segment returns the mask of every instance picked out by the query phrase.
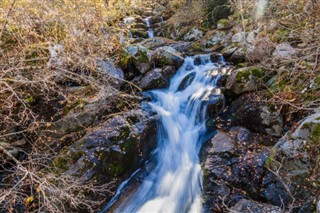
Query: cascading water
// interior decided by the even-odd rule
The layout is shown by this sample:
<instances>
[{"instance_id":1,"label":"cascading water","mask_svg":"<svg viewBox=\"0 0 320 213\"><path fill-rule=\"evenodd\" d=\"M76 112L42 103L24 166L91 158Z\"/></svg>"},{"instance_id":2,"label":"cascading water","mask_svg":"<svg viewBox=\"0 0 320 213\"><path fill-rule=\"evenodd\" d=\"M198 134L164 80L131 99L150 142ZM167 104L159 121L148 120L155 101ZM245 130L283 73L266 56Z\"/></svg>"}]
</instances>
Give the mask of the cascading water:
<instances>
[{"instance_id":1,"label":"cascading water","mask_svg":"<svg viewBox=\"0 0 320 213\"><path fill-rule=\"evenodd\" d=\"M113 211L121 213L146 212L146 213L157 212L173 213L178 212L202 212L202 177L200 164L198 155L206 132L207 111L208 103L217 103L223 101L223 96L217 88L217 82L223 69L218 69L218 63L210 62L210 55L203 55L186 58L185 62L172 79L168 89L155 90L151 91L153 99L149 104L154 111L159 115L158 134L158 147L155 153L156 165L152 172L145 178L139 188L134 193L130 194ZM223 63L223 59L220 55L219 61ZM113 204L115 200L113 199L108 207ZM122 184L119 190L123 188Z\"/></svg>"},{"instance_id":2,"label":"cascading water","mask_svg":"<svg viewBox=\"0 0 320 213\"><path fill-rule=\"evenodd\" d=\"M154 31L151 27L151 22L150 21L152 17L148 17L143 20L145 21L147 28L148 26L148 32L147 30L148 36L148 38L153 38L154 36Z\"/></svg>"}]
</instances>

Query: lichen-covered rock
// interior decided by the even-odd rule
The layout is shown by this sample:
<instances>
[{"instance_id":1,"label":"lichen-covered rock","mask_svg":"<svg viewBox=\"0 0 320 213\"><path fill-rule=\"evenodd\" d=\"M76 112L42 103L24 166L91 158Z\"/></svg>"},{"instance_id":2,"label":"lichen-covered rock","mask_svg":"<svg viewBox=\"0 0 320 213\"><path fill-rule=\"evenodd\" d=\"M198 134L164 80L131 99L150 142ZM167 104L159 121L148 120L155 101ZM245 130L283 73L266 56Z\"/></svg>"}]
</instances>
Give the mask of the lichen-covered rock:
<instances>
[{"instance_id":1,"label":"lichen-covered rock","mask_svg":"<svg viewBox=\"0 0 320 213\"><path fill-rule=\"evenodd\" d=\"M192 28L186 35L184 35L183 39L187 41L194 41L198 40L203 37L204 34L203 31L200 30L196 28Z\"/></svg>"},{"instance_id":2,"label":"lichen-covered rock","mask_svg":"<svg viewBox=\"0 0 320 213\"><path fill-rule=\"evenodd\" d=\"M182 53L179 52L173 48L168 46L163 46L165 47L160 47L155 50L152 56L153 59L156 64L156 66L161 67L168 65L174 66L178 69L184 62L184 59Z\"/></svg>"},{"instance_id":3,"label":"lichen-covered rock","mask_svg":"<svg viewBox=\"0 0 320 213\"><path fill-rule=\"evenodd\" d=\"M251 200L243 199L241 199L236 205L231 208L231 211L233 211L241 213L281 213L283 212L281 208L277 206L274 206L269 204L256 202Z\"/></svg>"},{"instance_id":4,"label":"lichen-covered rock","mask_svg":"<svg viewBox=\"0 0 320 213\"><path fill-rule=\"evenodd\" d=\"M166 87L169 85L169 81L172 76L175 72L177 70L173 67L171 66L167 66L162 69L160 68L156 68L148 72L141 80L139 85L142 90L146 90L155 89Z\"/></svg>"},{"instance_id":5,"label":"lichen-covered rock","mask_svg":"<svg viewBox=\"0 0 320 213\"><path fill-rule=\"evenodd\" d=\"M281 137L283 130L283 118L281 114L277 112L277 111L273 106L269 106L262 102L254 99L254 95L250 94L246 94L241 96L237 99L231 103L226 113L221 116L233 125L240 125L245 127L254 132L260 133L264 133L272 136Z\"/></svg>"},{"instance_id":6,"label":"lichen-covered rock","mask_svg":"<svg viewBox=\"0 0 320 213\"><path fill-rule=\"evenodd\" d=\"M133 45L127 47L127 52L131 58L131 60L133 64L140 73L143 74L150 70L152 66L152 60L151 62L152 56L152 51L140 45Z\"/></svg>"},{"instance_id":7,"label":"lichen-covered rock","mask_svg":"<svg viewBox=\"0 0 320 213\"><path fill-rule=\"evenodd\" d=\"M256 67L244 67L246 68L242 68L234 70L228 78L227 81L226 88L231 90L236 94L241 94L246 92L253 91L257 90L259 87L259 79L261 79L264 75L264 71L262 68Z\"/></svg>"},{"instance_id":8,"label":"lichen-covered rock","mask_svg":"<svg viewBox=\"0 0 320 213\"><path fill-rule=\"evenodd\" d=\"M156 146L156 137L155 118L148 113L142 110L134 110L123 114L114 116L85 136L80 140L74 144L68 147L66 156L67 164L67 174L82 176L87 180L94 178L98 180L110 180L114 178L131 175L129 174L141 166L148 157L151 152Z\"/></svg>"}]
</instances>

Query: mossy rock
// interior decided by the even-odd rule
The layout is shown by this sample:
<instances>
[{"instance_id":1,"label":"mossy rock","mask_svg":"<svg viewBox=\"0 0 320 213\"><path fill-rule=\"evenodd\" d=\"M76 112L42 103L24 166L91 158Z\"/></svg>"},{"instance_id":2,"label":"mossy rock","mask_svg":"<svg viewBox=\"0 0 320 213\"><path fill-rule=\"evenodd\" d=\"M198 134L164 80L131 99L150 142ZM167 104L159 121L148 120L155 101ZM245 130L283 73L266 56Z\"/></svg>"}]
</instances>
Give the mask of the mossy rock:
<instances>
[{"instance_id":1,"label":"mossy rock","mask_svg":"<svg viewBox=\"0 0 320 213\"><path fill-rule=\"evenodd\" d=\"M220 19L217 23L217 29L220 30L224 30L232 28L233 24L231 21L232 20L226 19Z\"/></svg>"},{"instance_id":2,"label":"mossy rock","mask_svg":"<svg viewBox=\"0 0 320 213\"><path fill-rule=\"evenodd\" d=\"M260 84L259 83L265 75L265 71L261 68L252 66L254 67L247 67L238 69L233 71L231 75L228 77L226 87L227 89L231 89L235 94L240 94L245 92L254 91L258 89Z\"/></svg>"}]
</instances>

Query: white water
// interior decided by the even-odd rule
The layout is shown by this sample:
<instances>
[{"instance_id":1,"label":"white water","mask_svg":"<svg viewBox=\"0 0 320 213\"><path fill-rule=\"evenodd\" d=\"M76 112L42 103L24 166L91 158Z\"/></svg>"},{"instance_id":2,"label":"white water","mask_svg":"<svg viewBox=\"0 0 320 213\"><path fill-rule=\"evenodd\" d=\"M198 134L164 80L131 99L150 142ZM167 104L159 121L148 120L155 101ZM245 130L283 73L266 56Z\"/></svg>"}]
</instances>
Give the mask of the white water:
<instances>
[{"instance_id":1,"label":"white water","mask_svg":"<svg viewBox=\"0 0 320 213\"><path fill-rule=\"evenodd\" d=\"M144 23L145 21L147 28L148 26L148 32L147 30L148 34L148 38L153 38L154 36L154 31L151 27L151 22L150 21L152 17L148 17L144 19Z\"/></svg>"},{"instance_id":2,"label":"white water","mask_svg":"<svg viewBox=\"0 0 320 213\"><path fill-rule=\"evenodd\" d=\"M201 56L201 65L194 66L194 58L190 57L186 58L185 62L172 79L168 89L150 91L154 97L153 101L149 103L153 110L160 115L160 119L158 127L158 147L156 151L156 156L157 164L154 170L143 181L139 189L134 193L130 195L125 200L115 211L121 213L146 212L145 213L161 212L165 213L188 212L196 213L202 211L202 174L198 155L203 141L202 138L206 131L206 107L203 106L204 101L215 99L221 99L220 89L216 89L216 84L218 76L217 64L210 62L209 56ZM194 71L195 75L195 79L183 90L179 92L179 86L185 77Z\"/></svg>"},{"instance_id":3,"label":"white water","mask_svg":"<svg viewBox=\"0 0 320 213\"><path fill-rule=\"evenodd\" d=\"M154 36L154 30L151 28L149 28L147 32L148 32L148 38L153 38Z\"/></svg>"}]
</instances>

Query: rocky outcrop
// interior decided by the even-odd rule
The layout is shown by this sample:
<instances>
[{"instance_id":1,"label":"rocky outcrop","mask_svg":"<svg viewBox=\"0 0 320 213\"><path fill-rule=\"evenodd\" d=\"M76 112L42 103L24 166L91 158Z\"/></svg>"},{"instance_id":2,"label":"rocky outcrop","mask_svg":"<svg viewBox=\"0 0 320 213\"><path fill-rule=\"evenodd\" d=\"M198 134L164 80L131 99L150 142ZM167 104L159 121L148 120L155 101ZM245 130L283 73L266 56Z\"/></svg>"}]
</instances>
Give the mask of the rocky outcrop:
<instances>
[{"instance_id":1,"label":"rocky outcrop","mask_svg":"<svg viewBox=\"0 0 320 213\"><path fill-rule=\"evenodd\" d=\"M113 178L123 178L131 174L136 169L143 165L143 164L149 155L156 146L156 137L155 118L145 111L141 110L133 110L125 113L121 115L117 115L111 118L104 123L97 127L86 135L80 140L74 144L68 147L64 161L68 169L65 173L84 177L87 180L93 179L100 180L109 181Z\"/></svg>"},{"instance_id":2,"label":"rocky outcrop","mask_svg":"<svg viewBox=\"0 0 320 213\"><path fill-rule=\"evenodd\" d=\"M285 187L278 178L271 173L265 166L266 162L268 161L271 150L271 146L264 146L273 138L254 133L251 133L248 129L241 127L233 127L228 131L218 131L216 135L211 139L205 147L202 152L203 179L204 195L204 212L214 212L223 211L227 205L229 207L233 206L238 209L245 204L238 201L249 197L254 200L267 202L277 206L281 206L283 201L285 205L289 205L292 199ZM261 209L272 206L266 204L262 204ZM271 207L277 209L278 207Z\"/></svg>"},{"instance_id":3,"label":"rocky outcrop","mask_svg":"<svg viewBox=\"0 0 320 213\"><path fill-rule=\"evenodd\" d=\"M272 159L270 166L274 171L278 171L284 182L290 183L290 189L292 194L297 199L296 203L302 206L303 211L308 212L312 212L316 210L316 199L320 192L320 188L317 183L320 177L320 162L319 158L320 154L319 146L320 138L320 113L316 112L303 120L293 132L289 132L282 138L279 141L274 148Z\"/></svg>"}]
</instances>

